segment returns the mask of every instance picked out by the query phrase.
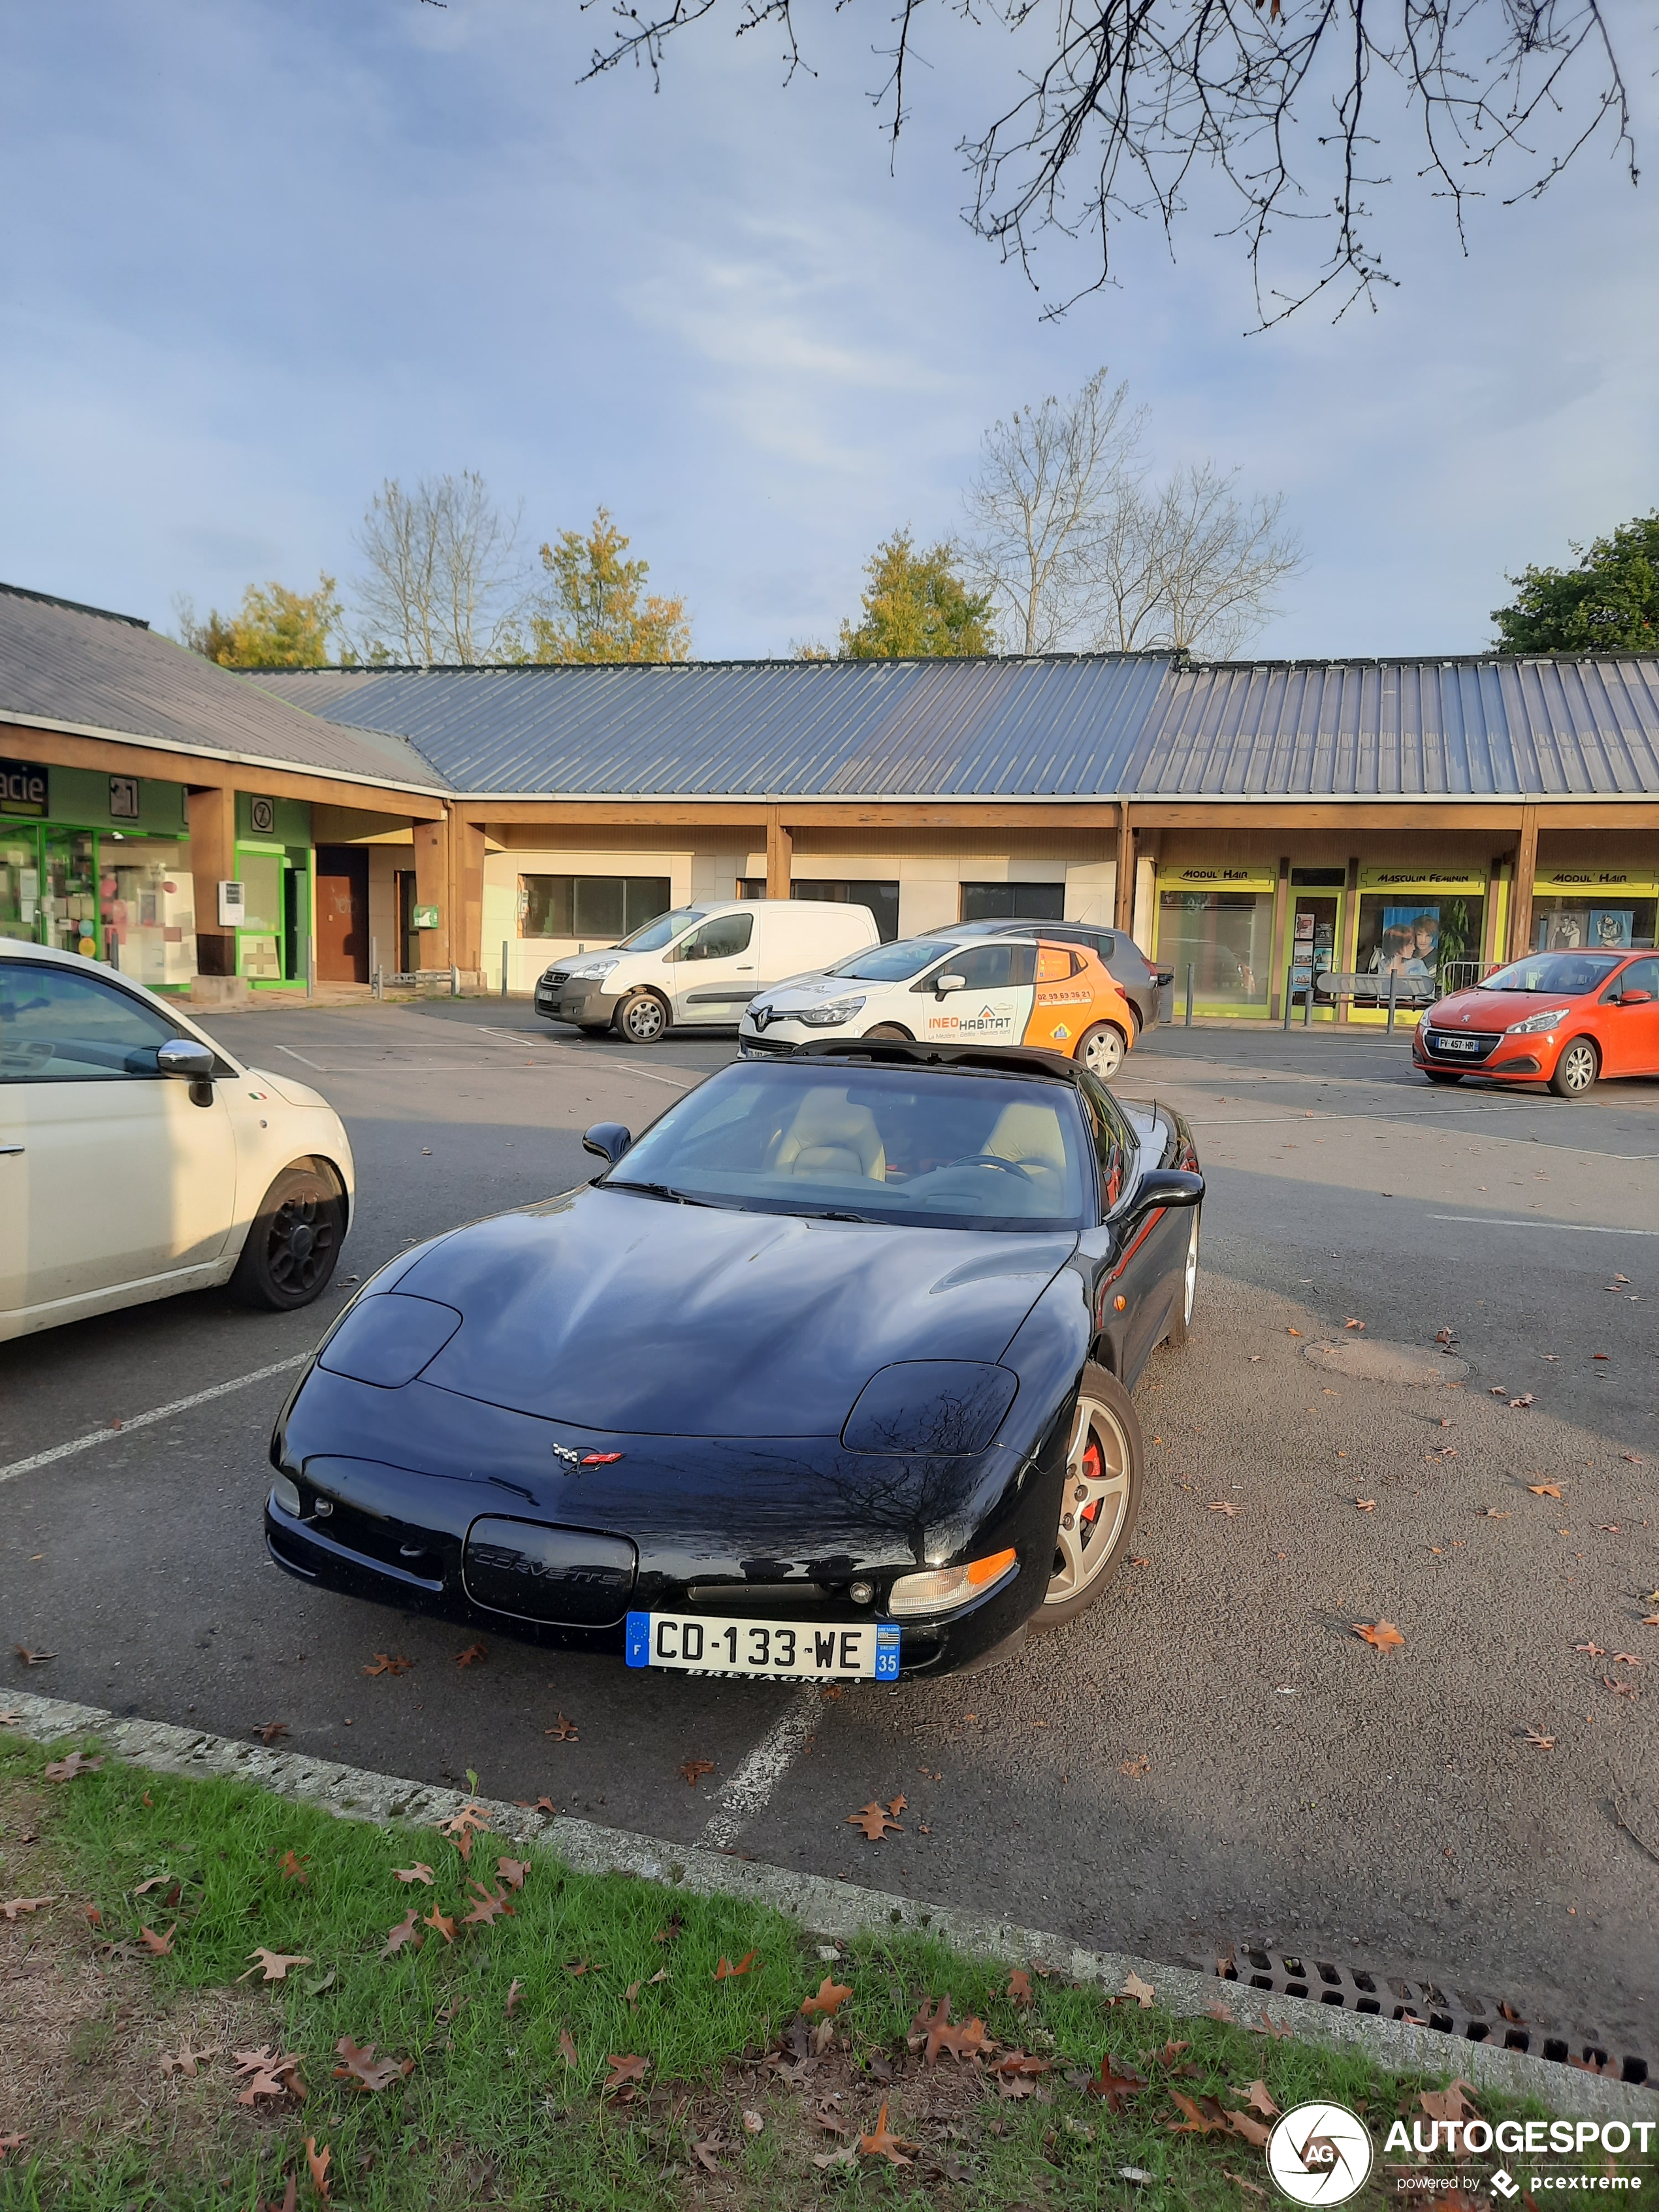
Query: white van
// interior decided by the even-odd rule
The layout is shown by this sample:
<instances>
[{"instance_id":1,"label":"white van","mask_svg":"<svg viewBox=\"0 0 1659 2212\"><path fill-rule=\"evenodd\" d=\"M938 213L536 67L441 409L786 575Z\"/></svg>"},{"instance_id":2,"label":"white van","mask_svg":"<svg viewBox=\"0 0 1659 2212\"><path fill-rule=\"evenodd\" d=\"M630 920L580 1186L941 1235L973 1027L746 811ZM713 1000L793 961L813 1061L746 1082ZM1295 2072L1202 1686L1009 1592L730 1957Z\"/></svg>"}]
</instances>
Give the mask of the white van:
<instances>
[{"instance_id":1,"label":"white van","mask_svg":"<svg viewBox=\"0 0 1659 2212\"><path fill-rule=\"evenodd\" d=\"M655 1042L673 1025L735 1027L755 994L798 975L819 969L880 941L874 917L867 907L822 900L707 902L666 912L606 951L561 960L543 972L533 995L537 1013L598 1036L609 1030L635 1043Z\"/></svg>"}]
</instances>

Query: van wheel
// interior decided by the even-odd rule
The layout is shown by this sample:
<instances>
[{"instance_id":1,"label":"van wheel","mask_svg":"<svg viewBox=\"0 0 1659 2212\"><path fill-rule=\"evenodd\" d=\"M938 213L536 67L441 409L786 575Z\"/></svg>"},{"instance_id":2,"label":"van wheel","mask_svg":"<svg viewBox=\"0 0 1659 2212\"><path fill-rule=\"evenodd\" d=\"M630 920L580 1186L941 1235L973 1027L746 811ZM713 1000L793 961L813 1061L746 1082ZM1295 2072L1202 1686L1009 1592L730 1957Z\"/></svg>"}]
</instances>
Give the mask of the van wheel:
<instances>
[{"instance_id":1,"label":"van wheel","mask_svg":"<svg viewBox=\"0 0 1659 2212\"><path fill-rule=\"evenodd\" d=\"M1073 1058L1102 1082L1109 1081L1121 1066L1127 1048L1122 1032L1111 1022L1100 1022L1091 1026L1079 1041Z\"/></svg>"},{"instance_id":2,"label":"van wheel","mask_svg":"<svg viewBox=\"0 0 1659 2212\"><path fill-rule=\"evenodd\" d=\"M283 1170L270 1187L250 1227L230 1284L231 1294L245 1305L269 1310L291 1311L313 1302L328 1285L335 1269L345 1224L342 1195L335 1178L327 1171L302 1162Z\"/></svg>"},{"instance_id":3,"label":"van wheel","mask_svg":"<svg viewBox=\"0 0 1659 2212\"><path fill-rule=\"evenodd\" d=\"M612 1018L616 1034L626 1041L644 1045L659 1042L665 1035L670 1024L669 1007L656 992L642 988L624 997Z\"/></svg>"},{"instance_id":4,"label":"van wheel","mask_svg":"<svg viewBox=\"0 0 1659 2212\"><path fill-rule=\"evenodd\" d=\"M893 1041L913 1042L912 1034L902 1026L895 1024L881 1024L863 1033L866 1041Z\"/></svg>"}]
</instances>

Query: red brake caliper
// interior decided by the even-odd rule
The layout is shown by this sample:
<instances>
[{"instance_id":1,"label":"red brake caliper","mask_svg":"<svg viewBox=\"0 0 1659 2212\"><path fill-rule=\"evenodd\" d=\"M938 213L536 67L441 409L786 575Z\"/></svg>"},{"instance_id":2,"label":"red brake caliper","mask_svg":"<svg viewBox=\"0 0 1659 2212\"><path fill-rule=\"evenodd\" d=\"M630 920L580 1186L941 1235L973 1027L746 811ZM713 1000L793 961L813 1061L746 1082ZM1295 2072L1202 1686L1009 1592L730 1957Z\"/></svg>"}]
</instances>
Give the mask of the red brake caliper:
<instances>
[{"instance_id":1,"label":"red brake caliper","mask_svg":"<svg viewBox=\"0 0 1659 2212\"><path fill-rule=\"evenodd\" d=\"M1091 1437L1085 1453L1082 1466L1085 1479L1091 1483L1101 1480L1103 1470L1103 1458L1097 1441ZM1091 1523L1097 1516L1101 1501L1096 1497L1084 1508L1079 1517L1084 1522Z\"/></svg>"}]
</instances>

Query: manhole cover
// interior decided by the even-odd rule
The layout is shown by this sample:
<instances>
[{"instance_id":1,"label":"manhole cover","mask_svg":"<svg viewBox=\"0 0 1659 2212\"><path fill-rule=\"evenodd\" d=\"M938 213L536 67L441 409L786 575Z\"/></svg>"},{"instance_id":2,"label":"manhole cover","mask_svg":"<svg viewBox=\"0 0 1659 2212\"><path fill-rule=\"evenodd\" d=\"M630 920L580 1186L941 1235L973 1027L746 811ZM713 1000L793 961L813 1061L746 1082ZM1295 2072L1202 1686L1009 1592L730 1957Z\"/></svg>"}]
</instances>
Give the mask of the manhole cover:
<instances>
[{"instance_id":1,"label":"manhole cover","mask_svg":"<svg viewBox=\"0 0 1659 2212\"><path fill-rule=\"evenodd\" d=\"M1468 1363L1447 1352L1429 1352L1419 1347L1356 1335L1334 1341L1310 1343L1304 1347L1304 1358L1323 1371L1335 1372L1354 1379L1413 1387L1440 1385L1465 1378L1469 1371Z\"/></svg>"}]
</instances>

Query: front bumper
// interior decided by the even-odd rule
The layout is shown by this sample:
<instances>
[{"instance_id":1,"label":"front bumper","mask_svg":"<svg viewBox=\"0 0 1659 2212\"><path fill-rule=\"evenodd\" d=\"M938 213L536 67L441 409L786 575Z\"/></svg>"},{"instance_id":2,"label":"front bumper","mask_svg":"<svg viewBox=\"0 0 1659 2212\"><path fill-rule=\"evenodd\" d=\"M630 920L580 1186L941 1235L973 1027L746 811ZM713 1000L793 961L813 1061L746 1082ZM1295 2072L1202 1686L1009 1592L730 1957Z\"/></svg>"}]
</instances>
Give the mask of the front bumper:
<instances>
[{"instance_id":1,"label":"front bumper","mask_svg":"<svg viewBox=\"0 0 1659 2212\"><path fill-rule=\"evenodd\" d=\"M610 1024L617 1002L614 997L606 1001L599 979L571 979L554 985L538 978L534 994L535 1012L544 1018L581 1026L595 1026Z\"/></svg>"},{"instance_id":2,"label":"front bumper","mask_svg":"<svg viewBox=\"0 0 1659 2212\"><path fill-rule=\"evenodd\" d=\"M1542 1037L1513 1037L1504 1032L1436 1031L1425 1018L1413 1033L1412 1056L1418 1067L1516 1079L1537 1079L1555 1055L1553 1042ZM1460 1048L1467 1039L1473 1039L1477 1048L1474 1052ZM1448 1045L1443 1039L1455 1036L1458 1043ZM1547 1052L1539 1050L1547 1043Z\"/></svg>"}]
</instances>

